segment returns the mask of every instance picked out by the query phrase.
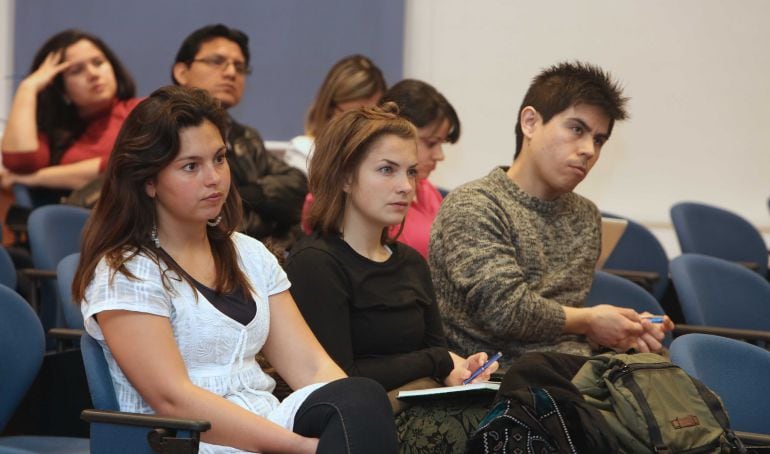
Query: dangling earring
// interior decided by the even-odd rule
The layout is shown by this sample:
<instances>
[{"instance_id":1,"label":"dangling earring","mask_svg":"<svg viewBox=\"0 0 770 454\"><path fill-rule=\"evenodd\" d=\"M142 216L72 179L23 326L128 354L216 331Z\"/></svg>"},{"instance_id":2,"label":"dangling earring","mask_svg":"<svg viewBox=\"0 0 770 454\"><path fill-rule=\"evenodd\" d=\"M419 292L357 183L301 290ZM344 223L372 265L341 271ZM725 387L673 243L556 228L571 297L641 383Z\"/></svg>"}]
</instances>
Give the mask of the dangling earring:
<instances>
[{"instance_id":1,"label":"dangling earring","mask_svg":"<svg viewBox=\"0 0 770 454\"><path fill-rule=\"evenodd\" d=\"M156 248L160 249L160 242L158 236L158 230L156 225L154 224L151 231L151 239L153 242Z\"/></svg>"},{"instance_id":2,"label":"dangling earring","mask_svg":"<svg viewBox=\"0 0 770 454\"><path fill-rule=\"evenodd\" d=\"M215 227L219 225L222 219L222 216L220 215L213 220L211 220L207 221L207 225L210 227Z\"/></svg>"}]
</instances>

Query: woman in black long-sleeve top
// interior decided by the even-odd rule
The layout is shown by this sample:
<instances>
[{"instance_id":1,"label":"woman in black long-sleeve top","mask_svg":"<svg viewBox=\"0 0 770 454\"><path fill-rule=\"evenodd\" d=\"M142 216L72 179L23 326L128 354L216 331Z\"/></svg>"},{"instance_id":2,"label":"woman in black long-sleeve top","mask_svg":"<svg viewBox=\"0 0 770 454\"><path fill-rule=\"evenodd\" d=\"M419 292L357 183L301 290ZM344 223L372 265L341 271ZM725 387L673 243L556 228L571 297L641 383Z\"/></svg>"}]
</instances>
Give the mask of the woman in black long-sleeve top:
<instances>
[{"instance_id":1,"label":"woman in black long-sleeve top","mask_svg":"<svg viewBox=\"0 0 770 454\"><path fill-rule=\"evenodd\" d=\"M310 189L315 198L309 220L314 234L295 245L287 261L286 270L292 285L291 292L308 324L329 354L349 375L369 377L391 390L423 377L433 378L446 385L459 385L487 360L487 353L481 352L464 359L447 349L427 264L415 250L388 237L389 226L401 224L415 193L416 160L416 131L409 122L398 116L396 104L390 103L380 108L366 108L346 113L331 122L316 139L316 148L310 164ZM473 381L484 381L497 367L496 363Z\"/></svg>"}]
</instances>

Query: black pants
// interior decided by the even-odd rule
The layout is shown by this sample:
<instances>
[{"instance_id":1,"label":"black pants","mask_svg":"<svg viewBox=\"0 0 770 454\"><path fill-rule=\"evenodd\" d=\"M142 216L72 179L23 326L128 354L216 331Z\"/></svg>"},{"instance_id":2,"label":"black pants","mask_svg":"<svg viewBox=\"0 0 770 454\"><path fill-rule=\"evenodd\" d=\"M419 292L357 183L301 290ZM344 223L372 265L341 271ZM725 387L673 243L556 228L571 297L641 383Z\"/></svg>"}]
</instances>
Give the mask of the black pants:
<instances>
[{"instance_id":1,"label":"black pants","mask_svg":"<svg viewBox=\"0 0 770 454\"><path fill-rule=\"evenodd\" d=\"M311 393L300 407L294 419L294 431L303 436L319 438L318 453L348 454L363 453L369 454L386 453L396 453L398 450L395 433L395 426L390 403L382 386L370 379L358 377L335 380Z\"/></svg>"}]
</instances>

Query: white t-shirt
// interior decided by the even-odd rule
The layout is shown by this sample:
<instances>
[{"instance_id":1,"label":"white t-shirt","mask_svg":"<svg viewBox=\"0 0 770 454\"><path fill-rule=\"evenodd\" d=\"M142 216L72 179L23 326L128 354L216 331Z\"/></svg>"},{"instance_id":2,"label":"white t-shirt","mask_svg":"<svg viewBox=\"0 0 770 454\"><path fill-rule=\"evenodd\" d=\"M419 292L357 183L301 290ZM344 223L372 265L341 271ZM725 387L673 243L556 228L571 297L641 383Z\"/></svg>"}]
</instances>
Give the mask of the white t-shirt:
<instances>
[{"instance_id":1,"label":"white t-shirt","mask_svg":"<svg viewBox=\"0 0 770 454\"><path fill-rule=\"evenodd\" d=\"M295 137L289 142L289 146L286 150L283 159L286 163L300 170L307 175L308 173L309 162L314 148L314 139L311 137L302 135Z\"/></svg>"}]
</instances>

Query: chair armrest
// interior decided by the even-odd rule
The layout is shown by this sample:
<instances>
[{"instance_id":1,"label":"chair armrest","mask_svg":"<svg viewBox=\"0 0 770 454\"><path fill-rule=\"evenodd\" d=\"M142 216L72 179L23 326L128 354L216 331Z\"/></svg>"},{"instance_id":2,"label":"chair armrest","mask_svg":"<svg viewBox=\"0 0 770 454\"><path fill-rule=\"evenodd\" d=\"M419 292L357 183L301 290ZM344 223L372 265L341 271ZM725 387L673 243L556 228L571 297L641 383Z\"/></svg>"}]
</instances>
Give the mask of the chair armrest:
<instances>
[{"instance_id":1,"label":"chair armrest","mask_svg":"<svg viewBox=\"0 0 770 454\"><path fill-rule=\"evenodd\" d=\"M179 418L161 417L153 415L89 409L81 412L81 418L90 423L90 447L93 454L198 454L200 438L200 432L209 430L211 426L210 422L202 420L191 420Z\"/></svg>"},{"instance_id":2,"label":"chair armrest","mask_svg":"<svg viewBox=\"0 0 770 454\"><path fill-rule=\"evenodd\" d=\"M196 432L203 432L208 431L211 427L211 422L204 420L198 420L168 417L162 417L154 415L143 414L114 411L90 409L86 409L81 412L81 419L91 423L101 423L147 427L152 428L159 427L177 430L184 430Z\"/></svg>"},{"instance_id":3,"label":"chair armrest","mask_svg":"<svg viewBox=\"0 0 770 454\"><path fill-rule=\"evenodd\" d=\"M644 271L620 269L603 268L602 271L627 279L643 287L646 291L651 291L654 285L660 278L659 273L650 271Z\"/></svg>"},{"instance_id":4,"label":"chair armrest","mask_svg":"<svg viewBox=\"0 0 770 454\"><path fill-rule=\"evenodd\" d=\"M730 338L744 340L756 340L766 342L770 342L770 331L752 330L720 327L700 325L695 325L677 324L674 330L674 334L678 335L696 333L710 334Z\"/></svg>"},{"instance_id":5,"label":"chair armrest","mask_svg":"<svg viewBox=\"0 0 770 454\"><path fill-rule=\"evenodd\" d=\"M52 328L48 330L48 335L52 338L58 340L77 341L79 342L81 337L86 332L82 329L60 328Z\"/></svg>"},{"instance_id":6,"label":"chair armrest","mask_svg":"<svg viewBox=\"0 0 770 454\"><path fill-rule=\"evenodd\" d=\"M42 280L52 280L57 278L57 274L55 270L50 270L34 268L23 268L18 270L19 273L29 278L34 284L36 288L29 294L29 302L33 309L37 312L40 310L39 303L39 297L38 293Z\"/></svg>"},{"instance_id":7,"label":"chair armrest","mask_svg":"<svg viewBox=\"0 0 770 454\"><path fill-rule=\"evenodd\" d=\"M770 446L770 435L766 434L755 433L735 431L736 436L741 440L744 444L754 446Z\"/></svg>"},{"instance_id":8,"label":"chair armrest","mask_svg":"<svg viewBox=\"0 0 770 454\"><path fill-rule=\"evenodd\" d=\"M56 352L60 353L72 349L79 350L79 345L80 339L85 332L83 329L59 328L52 328L47 331L48 336L56 341Z\"/></svg>"},{"instance_id":9,"label":"chair armrest","mask_svg":"<svg viewBox=\"0 0 770 454\"><path fill-rule=\"evenodd\" d=\"M19 270L19 274L20 273L32 279L38 280L47 279L57 279L57 274L55 270L50 270L34 268L24 268Z\"/></svg>"}]
</instances>

